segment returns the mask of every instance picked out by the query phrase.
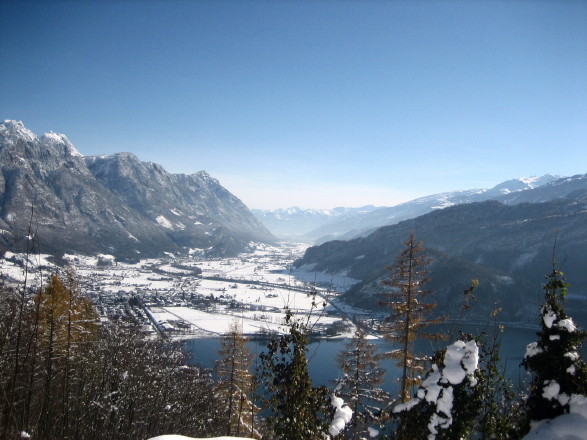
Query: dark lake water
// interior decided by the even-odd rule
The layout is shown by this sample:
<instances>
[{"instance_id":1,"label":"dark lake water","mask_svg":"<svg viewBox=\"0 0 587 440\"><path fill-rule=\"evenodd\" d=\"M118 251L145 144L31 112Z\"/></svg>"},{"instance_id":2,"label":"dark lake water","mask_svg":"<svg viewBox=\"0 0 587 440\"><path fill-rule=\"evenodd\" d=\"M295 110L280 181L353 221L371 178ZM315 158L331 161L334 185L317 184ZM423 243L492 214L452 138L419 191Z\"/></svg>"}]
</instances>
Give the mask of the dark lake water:
<instances>
[{"instance_id":1,"label":"dark lake water","mask_svg":"<svg viewBox=\"0 0 587 440\"><path fill-rule=\"evenodd\" d=\"M485 326L465 325L452 325L446 324L436 329L445 334L458 335L457 328L472 334L479 334L484 330L491 335L494 331L498 331L501 342L501 358L507 375L515 385L519 384L526 376L525 370L519 366L525 353L526 345L536 340L536 329L506 327L502 332ZM324 385L332 387L336 379L340 377L341 373L336 360L337 354L344 349L347 339L322 339L310 343L308 349L309 369L312 380L315 385ZM185 341L185 348L190 354L193 363L211 369L217 359L220 346L220 338L206 338ZM397 382L400 372L394 360L382 360L381 365L386 371L383 388L394 394L398 388ZM419 342L417 349L420 354L432 355L436 349L447 347L448 342ZM267 341L255 340L249 343L250 351L257 355L266 350ZM397 348L383 340L378 339L369 341L376 345L378 354Z\"/></svg>"}]
</instances>

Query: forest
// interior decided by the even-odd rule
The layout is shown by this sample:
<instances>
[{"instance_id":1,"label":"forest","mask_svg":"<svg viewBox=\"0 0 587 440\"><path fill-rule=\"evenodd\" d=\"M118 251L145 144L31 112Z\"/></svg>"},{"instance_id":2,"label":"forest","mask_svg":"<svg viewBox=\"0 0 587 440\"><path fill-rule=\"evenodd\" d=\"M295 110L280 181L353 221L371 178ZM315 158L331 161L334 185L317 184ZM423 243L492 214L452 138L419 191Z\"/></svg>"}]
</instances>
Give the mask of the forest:
<instances>
[{"instance_id":1,"label":"forest","mask_svg":"<svg viewBox=\"0 0 587 440\"><path fill-rule=\"evenodd\" d=\"M307 344L321 305L316 300L314 317L302 319L286 308L283 315L287 332L268 338L266 348L256 360L247 347L248 340L236 321L224 335L213 371L192 365L179 342L145 336L138 325L122 318L114 321L100 320L94 306L84 295L72 268L51 275L40 290L5 283L0 286L0 439L143 439L173 433L194 437L230 436L274 440L349 439L522 439L542 421L579 412L587 418L587 369L579 348L586 335L564 311L568 285L554 258L543 287L544 302L537 314L537 340L529 343L521 367L531 374L528 384L514 384L505 376L500 359L500 326L493 326L495 331L479 334L461 334L449 341L442 334L427 333L427 327L442 320L431 313L435 305L427 288L429 259L421 245L412 234L394 262L388 267L389 277L384 283L388 289L380 304L390 312L376 332L389 342L390 352L377 353L367 328L358 323L356 333L335 360L343 375L332 387L314 386L308 372ZM398 395L390 395L381 388L384 372L379 363L383 357L395 359L401 372ZM444 341L446 348L435 353L417 353L413 342L421 338ZM464 291L460 320L475 304L476 279ZM498 309L487 320L495 319Z\"/></svg>"}]
</instances>

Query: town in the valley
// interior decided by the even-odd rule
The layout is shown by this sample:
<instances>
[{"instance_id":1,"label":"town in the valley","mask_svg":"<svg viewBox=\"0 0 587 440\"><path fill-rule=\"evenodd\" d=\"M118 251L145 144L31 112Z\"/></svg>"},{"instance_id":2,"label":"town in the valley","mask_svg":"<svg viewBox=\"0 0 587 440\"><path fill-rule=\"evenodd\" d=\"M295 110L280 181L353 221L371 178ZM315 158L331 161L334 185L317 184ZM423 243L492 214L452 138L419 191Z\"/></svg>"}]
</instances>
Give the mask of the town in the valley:
<instances>
[{"instance_id":1,"label":"town in the valley","mask_svg":"<svg viewBox=\"0 0 587 440\"><path fill-rule=\"evenodd\" d=\"M145 332L173 338L215 337L224 334L236 319L244 334L262 336L283 332L284 311L286 307L301 319L309 319L315 336L346 336L353 333L352 320L362 313L338 300L338 295L357 281L342 275L333 276L313 271L311 267L294 268L292 263L302 255L307 245L282 242L277 245L251 244L252 251L229 258L208 258L196 254L180 257L169 254L165 258L141 260L133 264L118 261L111 255L88 256L65 254L62 259L74 270L82 291L92 299L102 320L130 319L142 325ZM64 269L55 265L49 255L27 255L7 252L4 259L0 261L0 270L7 282L24 284L32 289L39 289L50 275Z\"/></svg>"}]
</instances>

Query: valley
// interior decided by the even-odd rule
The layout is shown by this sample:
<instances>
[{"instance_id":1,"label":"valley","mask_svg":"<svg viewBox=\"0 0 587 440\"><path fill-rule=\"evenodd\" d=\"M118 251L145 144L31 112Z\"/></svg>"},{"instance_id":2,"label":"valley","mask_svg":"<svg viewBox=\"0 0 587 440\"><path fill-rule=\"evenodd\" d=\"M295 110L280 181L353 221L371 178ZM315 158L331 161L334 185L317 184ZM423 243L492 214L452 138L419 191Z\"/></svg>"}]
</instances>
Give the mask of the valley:
<instances>
[{"instance_id":1,"label":"valley","mask_svg":"<svg viewBox=\"0 0 587 440\"><path fill-rule=\"evenodd\" d=\"M117 262L114 257L106 255L95 257L67 254L62 258L74 269L82 291L92 299L102 320L130 319L140 324L147 335L158 333L167 338L187 338L222 336L233 320L238 320L246 335L265 335L282 332L283 311L286 306L301 318L317 321L313 328L314 335L331 336L350 335L354 326L343 316L362 312L344 305L338 298L339 294L357 281L343 276L330 276L292 268L292 262L303 254L307 245L281 242L277 245L253 244L254 250L231 258L177 257L170 255L166 258L141 260L136 263ZM40 287L51 273L61 270L51 262L48 254L27 259L23 254L8 253L0 263L0 270L10 282L25 283L34 289Z\"/></svg>"}]
</instances>

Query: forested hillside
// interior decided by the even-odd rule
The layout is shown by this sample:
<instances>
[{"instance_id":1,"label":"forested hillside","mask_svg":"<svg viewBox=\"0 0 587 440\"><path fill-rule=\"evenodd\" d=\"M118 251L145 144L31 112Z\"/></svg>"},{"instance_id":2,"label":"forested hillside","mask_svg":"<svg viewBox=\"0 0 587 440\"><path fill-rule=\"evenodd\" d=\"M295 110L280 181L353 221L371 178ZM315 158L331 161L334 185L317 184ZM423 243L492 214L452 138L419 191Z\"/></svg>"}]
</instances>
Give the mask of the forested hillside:
<instances>
[{"instance_id":1,"label":"forested hillside","mask_svg":"<svg viewBox=\"0 0 587 440\"><path fill-rule=\"evenodd\" d=\"M587 253L587 198L583 192L572 198L562 198L543 203L527 203L508 205L494 201L454 206L377 230L367 237L346 241L333 241L308 249L303 258L296 262L296 266L328 273L343 273L362 281L342 297L356 306L378 311L378 296L383 290L380 281L385 274L385 267L392 263L404 240L413 232L424 244L432 258L430 288L436 292L439 314L449 314L459 306L462 292L474 277L479 280L478 295L480 303L475 312L477 318L484 319L496 305L503 307L502 318L509 321L530 322L541 299L540 290L542 274L546 273L555 247L562 269L567 272L574 292L569 301L576 316L584 323L587 318L587 275L583 269Z\"/></svg>"}]
</instances>

